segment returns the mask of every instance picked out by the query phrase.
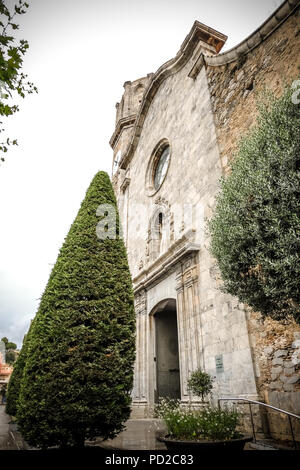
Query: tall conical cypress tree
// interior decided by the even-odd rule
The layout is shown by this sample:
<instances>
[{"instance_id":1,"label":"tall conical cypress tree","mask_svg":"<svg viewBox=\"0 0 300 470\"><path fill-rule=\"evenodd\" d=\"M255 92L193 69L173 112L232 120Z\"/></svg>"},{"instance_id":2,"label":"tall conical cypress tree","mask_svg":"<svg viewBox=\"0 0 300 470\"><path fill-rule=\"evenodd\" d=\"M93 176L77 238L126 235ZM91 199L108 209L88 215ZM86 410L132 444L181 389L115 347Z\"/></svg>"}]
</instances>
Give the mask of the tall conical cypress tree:
<instances>
[{"instance_id":1,"label":"tall conical cypress tree","mask_svg":"<svg viewBox=\"0 0 300 470\"><path fill-rule=\"evenodd\" d=\"M100 436L104 438L113 437L123 428L123 423L129 418L135 353L135 319L132 288L125 247L119 235L119 224L115 196L107 173L99 172L92 181L76 218L67 236L51 274L34 322L20 391L17 418L22 434L29 444L44 448L55 445L62 446L82 446L85 439ZM100 219L96 212L100 204L108 204L116 213L116 238L99 238L95 232Z\"/></svg>"}]
</instances>

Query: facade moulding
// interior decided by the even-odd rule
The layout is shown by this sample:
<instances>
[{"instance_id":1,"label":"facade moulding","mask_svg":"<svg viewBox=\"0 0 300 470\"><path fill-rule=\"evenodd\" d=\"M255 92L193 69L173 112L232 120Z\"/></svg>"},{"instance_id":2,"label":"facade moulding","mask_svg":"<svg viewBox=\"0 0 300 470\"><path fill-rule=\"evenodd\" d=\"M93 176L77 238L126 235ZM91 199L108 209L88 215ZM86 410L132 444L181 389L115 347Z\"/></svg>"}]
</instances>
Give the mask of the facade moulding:
<instances>
[{"instance_id":1,"label":"facade moulding","mask_svg":"<svg viewBox=\"0 0 300 470\"><path fill-rule=\"evenodd\" d=\"M130 183L130 178L125 176L120 186L120 190L124 192L129 185Z\"/></svg>"},{"instance_id":2,"label":"facade moulding","mask_svg":"<svg viewBox=\"0 0 300 470\"><path fill-rule=\"evenodd\" d=\"M300 6L300 0L287 0L257 29L248 37L236 46L229 50L216 56L205 56L204 59L206 64L213 67L227 64L237 60L243 55L247 54L262 43L266 39L283 23L287 20L290 15Z\"/></svg>"},{"instance_id":3,"label":"facade moulding","mask_svg":"<svg viewBox=\"0 0 300 470\"><path fill-rule=\"evenodd\" d=\"M134 294L136 295L144 289L148 289L159 282L170 273L170 270L174 270L176 265L189 255L198 253L200 249L200 245L194 242L192 239L195 231L190 230L174 243L171 246L166 253L158 258L153 264L146 268L133 279L134 289Z\"/></svg>"},{"instance_id":4,"label":"facade moulding","mask_svg":"<svg viewBox=\"0 0 300 470\"><path fill-rule=\"evenodd\" d=\"M115 131L112 136L109 142L112 148L114 148L124 128L131 127L133 126L136 119L136 115L135 114L120 119L117 124Z\"/></svg>"},{"instance_id":5,"label":"facade moulding","mask_svg":"<svg viewBox=\"0 0 300 470\"><path fill-rule=\"evenodd\" d=\"M159 68L152 76L144 94L140 109L135 121L133 133L130 143L120 162L120 168L125 169L130 161L136 149L146 116L152 101L156 94L160 86L165 79L181 70L192 56L200 41L204 41L209 48L211 54L218 53L227 39L227 36L195 20L194 25L182 44L179 51L174 58L168 61ZM110 141L111 147L117 133L119 122L117 128Z\"/></svg>"}]
</instances>

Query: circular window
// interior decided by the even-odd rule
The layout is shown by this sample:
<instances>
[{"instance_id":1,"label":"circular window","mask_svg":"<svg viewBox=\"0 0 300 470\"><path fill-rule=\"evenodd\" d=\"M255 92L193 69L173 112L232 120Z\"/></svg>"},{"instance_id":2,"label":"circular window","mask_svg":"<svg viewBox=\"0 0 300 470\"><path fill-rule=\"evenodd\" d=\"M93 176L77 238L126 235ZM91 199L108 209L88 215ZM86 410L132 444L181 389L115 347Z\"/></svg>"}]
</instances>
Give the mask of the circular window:
<instances>
[{"instance_id":1,"label":"circular window","mask_svg":"<svg viewBox=\"0 0 300 470\"><path fill-rule=\"evenodd\" d=\"M113 163L113 176L116 173L119 167L119 165L121 158L121 151L120 149L117 153Z\"/></svg>"},{"instance_id":2,"label":"circular window","mask_svg":"<svg viewBox=\"0 0 300 470\"><path fill-rule=\"evenodd\" d=\"M170 162L171 150L168 142L165 138L164 140L160 141L153 151L148 164L146 174L146 190L149 196L151 196L157 192L163 183L167 173L169 166Z\"/></svg>"},{"instance_id":3,"label":"circular window","mask_svg":"<svg viewBox=\"0 0 300 470\"><path fill-rule=\"evenodd\" d=\"M154 170L154 178L153 180L154 184L154 188L157 190L161 185L165 177L168 168L170 156L170 147L166 146L162 152L158 160Z\"/></svg>"}]
</instances>

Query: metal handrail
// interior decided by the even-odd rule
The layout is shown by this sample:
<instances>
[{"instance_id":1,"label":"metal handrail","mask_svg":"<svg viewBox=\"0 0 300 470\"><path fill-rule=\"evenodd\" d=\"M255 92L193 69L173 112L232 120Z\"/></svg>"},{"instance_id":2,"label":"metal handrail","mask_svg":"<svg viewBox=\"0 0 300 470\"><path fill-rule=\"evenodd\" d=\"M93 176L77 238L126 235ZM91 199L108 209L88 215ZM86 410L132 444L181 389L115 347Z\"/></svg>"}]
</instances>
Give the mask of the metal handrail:
<instances>
[{"instance_id":1,"label":"metal handrail","mask_svg":"<svg viewBox=\"0 0 300 470\"><path fill-rule=\"evenodd\" d=\"M245 398L239 397L224 397L218 399L218 406L220 410L220 402L223 401L241 401L245 402L249 404L250 413L252 428L254 442L256 442L256 438L253 418L251 406L251 404L255 404L263 406L267 408L270 408L276 411L287 415L288 416L291 432L293 443L295 449L297 448L297 444L295 438L292 425L291 417L298 419L300 419L300 416L282 409L273 406L262 402Z\"/></svg>"}]
</instances>

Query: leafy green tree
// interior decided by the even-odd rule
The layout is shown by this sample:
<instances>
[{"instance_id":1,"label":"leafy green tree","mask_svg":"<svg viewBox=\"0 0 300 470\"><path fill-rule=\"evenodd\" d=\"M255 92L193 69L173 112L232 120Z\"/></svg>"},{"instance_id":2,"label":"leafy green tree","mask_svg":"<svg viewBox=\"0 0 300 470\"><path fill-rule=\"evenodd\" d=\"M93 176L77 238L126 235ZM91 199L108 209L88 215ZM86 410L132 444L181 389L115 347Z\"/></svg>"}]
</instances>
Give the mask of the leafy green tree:
<instances>
[{"instance_id":1,"label":"leafy green tree","mask_svg":"<svg viewBox=\"0 0 300 470\"><path fill-rule=\"evenodd\" d=\"M17 349L17 345L14 343L9 341L7 337L3 337L1 340L5 345L6 354L5 355L6 363L8 364L12 364L14 363L16 359L16 355L15 350Z\"/></svg>"},{"instance_id":2,"label":"leafy green tree","mask_svg":"<svg viewBox=\"0 0 300 470\"><path fill-rule=\"evenodd\" d=\"M204 397L208 395L211 391L213 387L213 378L209 374L205 372L200 369L197 369L191 373L190 377L188 380L187 385L189 390L191 390L194 395L197 396L201 397L202 401L204 401Z\"/></svg>"},{"instance_id":3,"label":"leafy green tree","mask_svg":"<svg viewBox=\"0 0 300 470\"><path fill-rule=\"evenodd\" d=\"M15 351L11 350L10 350L6 352L6 363L12 365L16 360L16 355Z\"/></svg>"},{"instance_id":4,"label":"leafy green tree","mask_svg":"<svg viewBox=\"0 0 300 470\"><path fill-rule=\"evenodd\" d=\"M16 343L15 343L8 341L6 344L6 348L7 352L9 350L16 350L17 348L17 347Z\"/></svg>"},{"instance_id":5,"label":"leafy green tree","mask_svg":"<svg viewBox=\"0 0 300 470\"><path fill-rule=\"evenodd\" d=\"M221 190L217 197L216 209L209 225L211 237L211 252L217 261L224 284L224 291L234 295L264 316L269 316L277 320L292 316L298 323L300 319L300 265L299 261L300 245L300 131L300 105L293 99L292 90L287 88L283 95L277 99L269 95L260 107L260 113L256 127L241 141L238 152L232 162L230 175L221 181Z\"/></svg>"},{"instance_id":6,"label":"leafy green tree","mask_svg":"<svg viewBox=\"0 0 300 470\"><path fill-rule=\"evenodd\" d=\"M29 46L26 40L17 41L13 35L15 31L19 29L19 25L15 23L15 16L26 13L29 4L21 0L11 9L6 5L7 2L0 0L0 27L1 31L0 36L0 116L5 118L13 114L19 110L19 106L10 101L15 100L18 95L23 98L29 93L37 92L37 88L32 83L27 80L27 76L22 72L23 58ZM9 145L17 145L17 139L6 138L3 142L0 142L0 152L6 153ZM3 122L1 119L0 124L0 133L4 133ZM0 160L5 161L2 156Z\"/></svg>"},{"instance_id":7,"label":"leafy green tree","mask_svg":"<svg viewBox=\"0 0 300 470\"><path fill-rule=\"evenodd\" d=\"M28 443L41 448L57 445L61 447L72 446L83 447L85 439L97 436L104 438L114 437L123 427L123 423L129 418L135 354L135 318L132 287L126 252L123 241L119 234L119 221L114 193L107 173L99 172L92 181L76 218L67 236L51 274L40 304L31 333L18 403L17 419L22 433ZM116 239L106 223L106 212L114 220L108 208L112 208L116 215ZM112 238L100 238L96 233L96 228L100 221ZM104 218L99 219L98 205L105 205Z\"/></svg>"}]
</instances>

